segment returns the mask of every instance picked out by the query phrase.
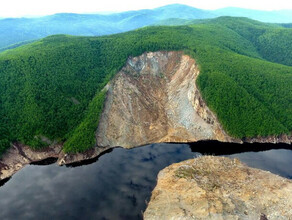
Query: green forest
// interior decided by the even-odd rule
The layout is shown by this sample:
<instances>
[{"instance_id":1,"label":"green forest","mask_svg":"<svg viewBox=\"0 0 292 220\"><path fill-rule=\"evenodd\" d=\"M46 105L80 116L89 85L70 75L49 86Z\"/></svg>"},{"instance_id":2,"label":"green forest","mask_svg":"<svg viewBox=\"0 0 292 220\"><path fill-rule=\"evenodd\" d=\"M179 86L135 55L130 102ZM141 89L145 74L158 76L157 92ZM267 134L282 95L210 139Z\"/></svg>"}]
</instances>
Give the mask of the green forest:
<instances>
[{"instance_id":1,"label":"green forest","mask_svg":"<svg viewBox=\"0 0 292 220\"><path fill-rule=\"evenodd\" d=\"M64 143L64 152L83 152L95 145L95 133L106 95L103 88L123 66L129 56L137 56L147 51L174 50L183 51L197 60L201 71L197 83L208 106L214 111L225 130L233 137L241 138L284 134L292 132L292 29L277 25L263 23L244 18L220 17L187 25L177 26L157 26L147 27L125 33L98 37L80 37L65 35L55 35L0 53L0 154L4 152L13 141L19 141L36 149L54 142Z\"/></svg>"}]
</instances>

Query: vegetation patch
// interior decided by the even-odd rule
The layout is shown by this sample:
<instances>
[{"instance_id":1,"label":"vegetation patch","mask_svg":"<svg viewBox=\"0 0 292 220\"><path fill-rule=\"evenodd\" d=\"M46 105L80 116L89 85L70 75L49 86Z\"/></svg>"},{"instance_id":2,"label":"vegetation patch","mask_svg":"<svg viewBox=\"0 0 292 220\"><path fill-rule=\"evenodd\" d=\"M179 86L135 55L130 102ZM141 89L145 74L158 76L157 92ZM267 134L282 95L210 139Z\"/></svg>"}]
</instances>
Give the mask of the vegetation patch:
<instances>
[{"instance_id":1,"label":"vegetation patch","mask_svg":"<svg viewBox=\"0 0 292 220\"><path fill-rule=\"evenodd\" d=\"M197 184L208 192L213 191L223 186L223 182L228 180L226 178L222 178L223 172L225 176L225 174L230 172L230 170L234 170L242 167L243 166L238 159L231 160L224 158L218 158L217 157L215 161L213 156L204 156L193 160L193 162L188 164L182 165L175 171L175 178L182 178L186 179L190 181L195 180Z\"/></svg>"},{"instance_id":2,"label":"vegetation patch","mask_svg":"<svg viewBox=\"0 0 292 220\"><path fill-rule=\"evenodd\" d=\"M216 114L224 129L231 135L238 138L274 135L292 132L292 72L291 61L292 29L282 27L275 25L269 25L244 18L225 17L203 21L198 24L168 27L162 26L148 27L125 33L100 37L76 37L65 35L56 35L0 53L0 129L4 131L0 135L0 154L9 146L11 141L20 141L33 147L38 147L44 144L40 138L36 141L35 137L45 136L49 139L65 143L64 148L66 152L81 152L95 145L94 133L103 107L105 94L102 89L123 66L129 56L137 56L148 51L171 50L181 50L195 58L199 65L201 72L197 80L198 86L207 104ZM72 98L78 100L78 104L72 102Z\"/></svg>"}]
</instances>

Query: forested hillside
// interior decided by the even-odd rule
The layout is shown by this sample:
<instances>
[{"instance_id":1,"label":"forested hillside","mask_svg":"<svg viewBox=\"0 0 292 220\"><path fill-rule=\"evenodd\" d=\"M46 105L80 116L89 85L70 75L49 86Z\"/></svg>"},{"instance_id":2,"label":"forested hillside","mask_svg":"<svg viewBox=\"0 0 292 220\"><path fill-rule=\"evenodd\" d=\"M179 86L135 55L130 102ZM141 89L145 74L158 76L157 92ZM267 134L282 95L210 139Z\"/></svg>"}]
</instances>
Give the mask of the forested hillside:
<instances>
[{"instance_id":1,"label":"forested hillside","mask_svg":"<svg viewBox=\"0 0 292 220\"><path fill-rule=\"evenodd\" d=\"M146 51L171 50L182 50L196 59L199 64L201 71L197 83L207 104L217 115L225 130L231 135L239 138L288 133L292 132L292 66L291 41L292 30L274 25L269 25L243 18L223 17L200 24L169 27L162 26L148 27L126 33L99 37L76 37L64 35L50 36L39 41L0 53L0 123L1 127L0 148L2 153L8 146L10 141L20 141L36 148L46 145L54 141L65 142L64 148L65 152L81 152L93 146L95 142L95 133L99 116L102 110L105 94L102 90L105 85L124 64L129 56L137 56ZM280 36L281 40L276 40Z\"/></svg>"},{"instance_id":2,"label":"forested hillside","mask_svg":"<svg viewBox=\"0 0 292 220\"><path fill-rule=\"evenodd\" d=\"M205 21L205 23L222 24L230 29L235 31L246 39L250 41L254 46L262 57L267 60L270 61L287 65L292 66L292 59L291 61L292 53L292 29L288 28L283 28L275 24L265 24L245 18L235 18L231 19L230 17L219 17L221 18Z\"/></svg>"},{"instance_id":3,"label":"forested hillside","mask_svg":"<svg viewBox=\"0 0 292 220\"><path fill-rule=\"evenodd\" d=\"M110 14L84 14L64 13L34 18L9 18L0 20L0 50L5 48L14 44L19 44L20 42L39 39L50 35L59 34L65 34L85 36L98 36L119 33L150 25L162 20L171 18L198 19L216 17L211 12L194 8L185 5L175 4L158 8L145 10L132 11Z\"/></svg>"},{"instance_id":4,"label":"forested hillside","mask_svg":"<svg viewBox=\"0 0 292 220\"><path fill-rule=\"evenodd\" d=\"M225 16L242 17L246 17L263 22L278 23L286 23L291 22L292 18L292 10L275 10L269 11L265 10L261 11L262 10L257 10L241 8L232 7L228 7L226 8L218 9L213 11L213 13L219 16Z\"/></svg>"},{"instance_id":5,"label":"forested hillside","mask_svg":"<svg viewBox=\"0 0 292 220\"><path fill-rule=\"evenodd\" d=\"M283 64L291 66L292 62L291 58L292 56L292 46L290 42L292 42L291 30L288 26L292 24L280 24L264 23L252 20L247 18L237 17L221 17L216 19L198 19L194 20L178 19L167 19L156 24L159 25L167 25L172 26L183 25L206 24L212 24L224 26L234 31L246 39L251 42L258 52L261 57L269 61Z\"/></svg>"},{"instance_id":6,"label":"forested hillside","mask_svg":"<svg viewBox=\"0 0 292 220\"><path fill-rule=\"evenodd\" d=\"M109 14L85 14L63 13L34 18L6 18L0 19L0 51L11 47L15 47L32 40L36 40L50 35L61 34L65 34L85 36L98 36L119 33L150 25L161 24L176 24L189 23L195 19L202 19L213 18L221 16L229 16L246 17L264 22L279 23L292 23L292 14L290 10L270 11L263 11L238 8L226 8L215 10L205 10L194 8L190 6L179 4L173 4L153 9L148 9ZM290 24L282 24L285 26Z\"/></svg>"}]
</instances>

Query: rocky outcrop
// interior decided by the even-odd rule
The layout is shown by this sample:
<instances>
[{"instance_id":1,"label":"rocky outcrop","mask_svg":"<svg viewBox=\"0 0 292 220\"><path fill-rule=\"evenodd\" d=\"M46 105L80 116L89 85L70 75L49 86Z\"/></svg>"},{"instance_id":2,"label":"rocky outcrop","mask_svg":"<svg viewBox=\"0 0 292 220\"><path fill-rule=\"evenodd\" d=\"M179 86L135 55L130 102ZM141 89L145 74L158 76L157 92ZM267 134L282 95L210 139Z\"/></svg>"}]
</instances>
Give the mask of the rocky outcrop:
<instances>
[{"instance_id":1,"label":"rocky outcrop","mask_svg":"<svg viewBox=\"0 0 292 220\"><path fill-rule=\"evenodd\" d=\"M196 85L196 80L199 74L199 70L195 60L181 52L174 51L168 52L165 51L145 53L138 57L130 57L124 67L106 87L108 91L104 109L99 124L96 134L97 146L106 147L111 147L120 146L129 148L150 143L169 142L195 142L201 140L216 140L224 142L271 143L282 143L291 144L292 140L292 134L285 135L262 137L246 138L242 140L232 138L225 133L215 115L207 106L200 93Z\"/></svg>"},{"instance_id":2,"label":"rocky outcrop","mask_svg":"<svg viewBox=\"0 0 292 220\"><path fill-rule=\"evenodd\" d=\"M9 178L26 165L44 161L45 160L51 158L55 158L59 165L66 165L80 162L92 159L97 157L110 148L93 147L95 148L90 149L83 153L67 154L62 151L62 144L49 146L40 150L34 150L30 147L19 143L13 143L11 148L9 148L5 154L4 154L0 160L0 181Z\"/></svg>"},{"instance_id":3,"label":"rocky outcrop","mask_svg":"<svg viewBox=\"0 0 292 220\"><path fill-rule=\"evenodd\" d=\"M194 142L200 140L208 140L231 141L232 139L224 132L214 114L210 111L201 97L200 93L196 85L196 81L199 71L196 61L181 52L150 52L134 58L129 58L126 65L115 77L108 87L108 92L103 113L96 133L97 145L111 147L115 146L132 147L150 143L169 142Z\"/></svg>"},{"instance_id":4,"label":"rocky outcrop","mask_svg":"<svg viewBox=\"0 0 292 220\"><path fill-rule=\"evenodd\" d=\"M200 93L196 85L196 80L199 74L199 70L195 60L181 52L165 52L153 52L145 53L138 57L130 57L123 68L105 88L107 91L107 95L103 112L96 133L96 147L85 152L77 154L66 154L61 151L62 145L56 145L44 136L40 136L43 142L53 145L41 151L33 151L29 147L17 144L10 148L0 161L0 179L10 176L27 164L51 157L58 158L58 165L70 164L94 158L110 148L119 146L129 148L144 145L149 143L172 142L195 142L201 140L216 140L224 142L234 142L285 143L291 144L292 139L292 135L284 135L272 137L249 138L244 140L234 139L227 135L222 128L216 117L208 107L202 98ZM77 105L79 102L76 98L71 97L71 101Z\"/></svg>"},{"instance_id":5,"label":"rocky outcrop","mask_svg":"<svg viewBox=\"0 0 292 220\"><path fill-rule=\"evenodd\" d=\"M275 144L280 143L291 144L292 142L292 132L290 135L284 134L276 136L260 137L249 138L245 138L241 141L248 143L273 143Z\"/></svg>"},{"instance_id":6,"label":"rocky outcrop","mask_svg":"<svg viewBox=\"0 0 292 220\"><path fill-rule=\"evenodd\" d=\"M9 148L5 154L2 157L0 161L0 180L11 177L14 174L26 165L30 164L31 163L41 161L50 158L58 158L60 151L61 153L62 145L56 145L50 146L40 150L33 150L28 146L23 145L19 143L14 143L11 148Z\"/></svg>"},{"instance_id":7,"label":"rocky outcrop","mask_svg":"<svg viewBox=\"0 0 292 220\"><path fill-rule=\"evenodd\" d=\"M158 173L158 180L157 185L152 193L151 199L144 214L144 219L223 219L243 219L247 220L252 219L257 220L267 219L271 220L276 219L291 219L292 215L292 181L278 176L269 172L248 167L240 162L239 160L220 157L206 156L171 165Z\"/></svg>"}]
</instances>

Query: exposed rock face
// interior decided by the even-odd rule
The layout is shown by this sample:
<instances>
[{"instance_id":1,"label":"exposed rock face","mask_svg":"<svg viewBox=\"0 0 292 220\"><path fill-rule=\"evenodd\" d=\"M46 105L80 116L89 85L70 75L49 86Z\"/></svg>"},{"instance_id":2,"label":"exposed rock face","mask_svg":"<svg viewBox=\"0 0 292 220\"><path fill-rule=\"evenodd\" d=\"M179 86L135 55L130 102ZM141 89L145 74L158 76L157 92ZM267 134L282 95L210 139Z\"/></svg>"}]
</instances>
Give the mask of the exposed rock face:
<instances>
[{"instance_id":1,"label":"exposed rock face","mask_svg":"<svg viewBox=\"0 0 292 220\"><path fill-rule=\"evenodd\" d=\"M104 110L97 131L97 145L111 147L115 146L132 147L142 145L149 143L170 142L194 142L200 140L210 140L229 141L232 139L225 134L218 121L202 99L195 82L199 72L195 60L186 55L181 52L150 52L134 58L129 58L125 67L118 73L109 86Z\"/></svg>"},{"instance_id":2,"label":"exposed rock face","mask_svg":"<svg viewBox=\"0 0 292 220\"><path fill-rule=\"evenodd\" d=\"M31 163L34 162L40 161L49 158L58 158L60 152L62 148L62 145L57 145L51 146L41 150L36 151L31 149L29 146L22 145L18 143L14 143L12 147L9 149L7 151L2 157L0 161L0 180L10 177L26 165Z\"/></svg>"},{"instance_id":3,"label":"exposed rock face","mask_svg":"<svg viewBox=\"0 0 292 220\"><path fill-rule=\"evenodd\" d=\"M287 220L292 218L292 181L278 176L265 171L248 167L236 159L231 159L220 157L205 156L200 158L189 160L169 166L163 170L158 175L158 183L152 193L152 197L144 214L144 219L223 219L243 219L247 220L251 219L256 220L265 219L274 220L285 219Z\"/></svg>"},{"instance_id":4,"label":"exposed rock face","mask_svg":"<svg viewBox=\"0 0 292 220\"><path fill-rule=\"evenodd\" d=\"M181 52L151 52L145 53L138 57L129 58L125 66L106 87L108 91L104 109L97 129L96 136L97 143L95 147L84 153L74 154L65 154L61 151L62 145L55 145L40 151L33 151L29 147L18 144L11 148L7 152L0 161L0 180L9 177L27 164L51 157L58 158L58 164L63 165L90 159L96 157L103 152L112 147L120 146L128 148L143 145L150 143L169 142L195 142L201 140L215 140L231 142L242 142L242 140L233 139L224 132L215 116L206 105L201 96L195 84L199 71L196 61ZM282 135L277 137L255 138L251 138L243 140L245 142L274 143L286 143L291 144L292 139L292 135ZM55 144L45 137L41 136L39 137L48 144ZM78 106L79 101L72 96L70 100Z\"/></svg>"},{"instance_id":5,"label":"exposed rock face","mask_svg":"<svg viewBox=\"0 0 292 220\"><path fill-rule=\"evenodd\" d=\"M71 154L65 154L62 150L62 144L57 145L53 145L40 150L32 150L29 146L23 145L19 143L14 143L12 147L4 154L0 160L0 180L2 180L10 177L25 166L29 164L37 162L42 161L49 158L53 158L57 159L57 163L60 165L65 165L83 161L98 157L100 154L109 149L110 148L105 148L95 147L83 153Z\"/></svg>"},{"instance_id":6,"label":"exposed rock face","mask_svg":"<svg viewBox=\"0 0 292 220\"><path fill-rule=\"evenodd\" d=\"M275 144L280 143L291 144L292 142L292 131L290 135L284 134L276 136L260 137L251 138L247 138L243 139L243 142L250 143L273 143Z\"/></svg>"}]
</instances>

